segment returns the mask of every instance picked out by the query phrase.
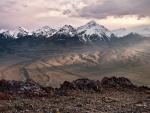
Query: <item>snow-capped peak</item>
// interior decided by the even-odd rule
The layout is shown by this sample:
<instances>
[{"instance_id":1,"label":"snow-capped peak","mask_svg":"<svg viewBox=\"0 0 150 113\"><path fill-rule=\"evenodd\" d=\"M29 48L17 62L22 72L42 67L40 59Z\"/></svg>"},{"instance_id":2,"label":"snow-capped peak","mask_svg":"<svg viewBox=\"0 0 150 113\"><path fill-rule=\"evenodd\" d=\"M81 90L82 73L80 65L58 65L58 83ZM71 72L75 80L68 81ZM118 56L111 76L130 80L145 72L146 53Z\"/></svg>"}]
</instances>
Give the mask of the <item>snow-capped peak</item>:
<instances>
[{"instance_id":1,"label":"snow-capped peak","mask_svg":"<svg viewBox=\"0 0 150 113\"><path fill-rule=\"evenodd\" d=\"M22 36L32 35L32 33L28 30L23 27L19 27L18 29L14 31L13 36L15 38L24 37Z\"/></svg>"},{"instance_id":2,"label":"snow-capped peak","mask_svg":"<svg viewBox=\"0 0 150 113\"><path fill-rule=\"evenodd\" d=\"M38 37L39 36L45 36L46 38L50 37L54 34L55 34L57 30L54 29L48 26L46 26L42 27L42 28L37 30L33 32L34 35Z\"/></svg>"},{"instance_id":3,"label":"snow-capped peak","mask_svg":"<svg viewBox=\"0 0 150 113\"><path fill-rule=\"evenodd\" d=\"M70 35L72 38L76 33L77 35L77 32L75 28L70 25L64 25L62 28L61 27L57 33L59 34L63 34Z\"/></svg>"},{"instance_id":4,"label":"snow-capped peak","mask_svg":"<svg viewBox=\"0 0 150 113\"><path fill-rule=\"evenodd\" d=\"M0 32L0 34L3 34L3 36L7 37L5 38L12 37L13 37L14 32L6 29L1 29Z\"/></svg>"},{"instance_id":5,"label":"snow-capped peak","mask_svg":"<svg viewBox=\"0 0 150 113\"><path fill-rule=\"evenodd\" d=\"M97 35L100 39L104 37L102 36L106 36L109 40L112 33L108 30L108 29L101 25L100 25L94 21L91 21L86 24L82 26L77 28L78 35L79 34L80 34L84 36L87 35L85 36L89 37L93 35Z\"/></svg>"}]
</instances>

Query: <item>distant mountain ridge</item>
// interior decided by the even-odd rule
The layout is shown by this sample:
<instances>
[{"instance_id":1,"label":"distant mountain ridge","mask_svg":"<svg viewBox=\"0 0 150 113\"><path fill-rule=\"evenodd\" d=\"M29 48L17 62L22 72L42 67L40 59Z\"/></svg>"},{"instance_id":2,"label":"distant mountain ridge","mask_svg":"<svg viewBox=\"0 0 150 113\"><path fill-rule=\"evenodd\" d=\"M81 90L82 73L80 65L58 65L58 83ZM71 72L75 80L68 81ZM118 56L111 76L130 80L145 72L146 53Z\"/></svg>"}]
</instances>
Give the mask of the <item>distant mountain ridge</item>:
<instances>
[{"instance_id":1,"label":"distant mountain ridge","mask_svg":"<svg viewBox=\"0 0 150 113\"><path fill-rule=\"evenodd\" d=\"M74 39L84 43L96 41L98 40L103 41L110 41L115 38L118 38L127 36L132 33L138 34L144 37L149 36L150 36L150 28L144 28L132 30L128 30L123 28L123 29L114 30L112 31L106 28L105 26L101 25L100 25L94 21L90 21L84 25L77 28L72 27L74 26L69 25L65 25L59 29L57 30L48 26L43 27L34 31L31 31L26 29L22 27L20 27L16 30L12 31L6 30L1 29L0 32L0 38L7 39L16 39L25 37L40 38L44 38L51 39L57 41L61 41Z\"/></svg>"},{"instance_id":2,"label":"distant mountain ridge","mask_svg":"<svg viewBox=\"0 0 150 113\"><path fill-rule=\"evenodd\" d=\"M150 26L145 26L147 27L139 27L127 29L125 28L119 28L121 29L113 30L112 33L114 34L118 37L122 37L126 36L131 33L136 34L138 34L144 37L150 37Z\"/></svg>"}]
</instances>

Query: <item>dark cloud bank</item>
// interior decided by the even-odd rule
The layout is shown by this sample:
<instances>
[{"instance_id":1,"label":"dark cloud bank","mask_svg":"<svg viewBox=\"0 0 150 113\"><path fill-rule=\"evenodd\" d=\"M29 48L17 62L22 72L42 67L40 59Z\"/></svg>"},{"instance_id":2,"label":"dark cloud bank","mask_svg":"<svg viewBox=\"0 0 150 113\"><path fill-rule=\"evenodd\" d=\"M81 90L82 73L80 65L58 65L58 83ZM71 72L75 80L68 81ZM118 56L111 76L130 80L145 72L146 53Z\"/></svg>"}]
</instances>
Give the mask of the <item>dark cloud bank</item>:
<instances>
[{"instance_id":1,"label":"dark cloud bank","mask_svg":"<svg viewBox=\"0 0 150 113\"><path fill-rule=\"evenodd\" d=\"M102 3L100 2L95 3L85 7L79 11L79 15L77 16L88 18L98 18L96 19L106 18L108 16L113 16L118 17L128 15L137 15L139 18L148 16L149 18L150 16L150 0L104 0Z\"/></svg>"}]
</instances>

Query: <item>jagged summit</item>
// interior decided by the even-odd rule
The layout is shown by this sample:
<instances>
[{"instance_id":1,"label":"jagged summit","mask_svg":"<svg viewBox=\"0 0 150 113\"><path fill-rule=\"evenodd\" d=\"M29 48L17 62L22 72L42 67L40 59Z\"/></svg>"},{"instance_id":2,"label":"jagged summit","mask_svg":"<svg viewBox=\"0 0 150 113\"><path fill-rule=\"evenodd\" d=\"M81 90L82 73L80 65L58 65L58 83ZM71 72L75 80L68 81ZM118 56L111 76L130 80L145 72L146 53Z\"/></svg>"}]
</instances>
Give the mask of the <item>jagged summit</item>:
<instances>
[{"instance_id":1,"label":"jagged summit","mask_svg":"<svg viewBox=\"0 0 150 113\"><path fill-rule=\"evenodd\" d=\"M28 35L32 35L32 33L30 31L23 27L19 27L19 28L13 31L13 35L11 35L15 38L18 38L23 37Z\"/></svg>"},{"instance_id":2,"label":"jagged summit","mask_svg":"<svg viewBox=\"0 0 150 113\"><path fill-rule=\"evenodd\" d=\"M13 33L14 35L13 31L10 31L5 29L1 29L0 31L0 35L4 37L2 38L6 38L6 39L11 37L12 39L13 37Z\"/></svg>"},{"instance_id":3,"label":"jagged summit","mask_svg":"<svg viewBox=\"0 0 150 113\"><path fill-rule=\"evenodd\" d=\"M63 27L59 29L59 32L63 32L67 33L71 32L75 32L76 30L76 29L72 27L74 26L69 25L64 25Z\"/></svg>"},{"instance_id":4,"label":"jagged summit","mask_svg":"<svg viewBox=\"0 0 150 113\"><path fill-rule=\"evenodd\" d=\"M90 28L94 27L98 27L102 29L106 29L104 30L109 31L106 27L97 23L97 22L93 20L91 21L90 21L84 25Z\"/></svg>"},{"instance_id":5,"label":"jagged summit","mask_svg":"<svg viewBox=\"0 0 150 113\"><path fill-rule=\"evenodd\" d=\"M100 28L107 30L105 31L109 31L106 27L97 23L97 22L93 20L91 21L90 21L84 25L87 26L89 28L95 27L99 27L97 26L102 27Z\"/></svg>"},{"instance_id":6,"label":"jagged summit","mask_svg":"<svg viewBox=\"0 0 150 113\"><path fill-rule=\"evenodd\" d=\"M48 38L52 36L54 35L52 34L55 34L57 30L54 29L48 26L45 26L35 31L33 31L33 35L37 37L41 37L40 36Z\"/></svg>"},{"instance_id":7,"label":"jagged summit","mask_svg":"<svg viewBox=\"0 0 150 113\"><path fill-rule=\"evenodd\" d=\"M90 26L94 26L99 25L95 22L97 21L92 20L88 22L87 25Z\"/></svg>"},{"instance_id":8,"label":"jagged summit","mask_svg":"<svg viewBox=\"0 0 150 113\"><path fill-rule=\"evenodd\" d=\"M59 29L57 33L58 34L59 34L62 35L60 34L68 35L72 37L76 35L77 33L76 29L72 26L70 25L65 25Z\"/></svg>"}]
</instances>

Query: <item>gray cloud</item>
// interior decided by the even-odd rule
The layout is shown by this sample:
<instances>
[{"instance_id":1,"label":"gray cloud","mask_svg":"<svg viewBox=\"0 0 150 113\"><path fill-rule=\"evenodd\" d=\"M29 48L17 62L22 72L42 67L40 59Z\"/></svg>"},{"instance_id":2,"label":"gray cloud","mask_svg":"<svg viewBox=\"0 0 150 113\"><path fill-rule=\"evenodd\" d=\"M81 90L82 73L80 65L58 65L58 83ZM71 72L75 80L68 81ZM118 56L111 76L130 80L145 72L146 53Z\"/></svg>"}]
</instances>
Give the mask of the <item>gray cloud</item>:
<instances>
[{"instance_id":1,"label":"gray cloud","mask_svg":"<svg viewBox=\"0 0 150 113\"><path fill-rule=\"evenodd\" d=\"M71 12L71 10L67 9L68 10L64 10L63 13L65 15L69 15Z\"/></svg>"},{"instance_id":2,"label":"gray cloud","mask_svg":"<svg viewBox=\"0 0 150 113\"><path fill-rule=\"evenodd\" d=\"M23 26L27 27L38 26L48 25L59 26L63 24L81 25L86 22L89 21L94 18L104 22L105 20L105 24L109 24L110 26L111 22L114 26L114 22L109 18L107 19L103 19L101 18L106 18L108 16L115 16L120 17L126 15L139 15L137 16L142 17L146 16L150 17L150 0L55 0L57 1L51 0L36 0L36 2L31 0L1 0L0 3L0 28L4 27L5 28L13 28L17 26ZM133 20L134 25L149 24L149 18L144 20L140 19L140 21L136 21L137 19L136 17L134 22ZM132 16L127 17L132 19ZM121 25L122 25L121 21L123 21L121 19L120 24ZM116 24L119 24L118 20ZM129 22L126 23L129 24Z\"/></svg>"},{"instance_id":3,"label":"gray cloud","mask_svg":"<svg viewBox=\"0 0 150 113\"><path fill-rule=\"evenodd\" d=\"M83 8L78 12L78 16L88 18L95 18L99 19L108 17L109 16L116 16L118 17L128 15L137 15L139 17L143 17L147 16L150 17L150 0L103 0L103 2L92 4Z\"/></svg>"}]
</instances>

